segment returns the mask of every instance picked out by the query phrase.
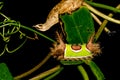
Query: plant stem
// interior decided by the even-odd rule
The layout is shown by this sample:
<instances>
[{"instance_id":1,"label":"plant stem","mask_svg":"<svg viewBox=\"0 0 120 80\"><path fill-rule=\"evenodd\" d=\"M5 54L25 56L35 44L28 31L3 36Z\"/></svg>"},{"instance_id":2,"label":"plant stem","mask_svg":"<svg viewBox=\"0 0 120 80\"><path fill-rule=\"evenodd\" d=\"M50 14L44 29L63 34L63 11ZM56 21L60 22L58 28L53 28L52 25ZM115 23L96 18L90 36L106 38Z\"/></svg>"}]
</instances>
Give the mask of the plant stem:
<instances>
[{"instance_id":1,"label":"plant stem","mask_svg":"<svg viewBox=\"0 0 120 80\"><path fill-rule=\"evenodd\" d=\"M100 25L102 24L102 20L101 22L100 20L95 14L91 13L92 16L96 22ZM105 32L110 33L110 30L105 26L104 28Z\"/></svg>"},{"instance_id":2,"label":"plant stem","mask_svg":"<svg viewBox=\"0 0 120 80\"><path fill-rule=\"evenodd\" d=\"M79 64L78 69L82 75L84 80L89 80L89 78L86 71L85 70L81 64L80 66Z\"/></svg>"},{"instance_id":3,"label":"plant stem","mask_svg":"<svg viewBox=\"0 0 120 80\"><path fill-rule=\"evenodd\" d=\"M1 14L5 19L10 20L7 16L0 12L0 16Z\"/></svg>"},{"instance_id":4,"label":"plant stem","mask_svg":"<svg viewBox=\"0 0 120 80\"><path fill-rule=\"evenodd\" d=\"M39 35L47 39L52 42L56 42L56 41L41 33L29 27L25 26L15 23L6 23L8 24L1 25L0 28L11 25L17 26L21 26L19 27L26 29Z\"/></svg>"},{"instance_id":5,"label":"plant stem","mask_svg":"<svg viewBox=\"0 0 120 80\"><path fill-rule=\"evenodd\" d=\"M95 9L91 6L84 2L83 1L83 5L87 7L88 7L88 9L97 15L107 20L117 24L120 24L120 20L119 20L109 17L106 15Z\"/></svg>"},{"instance_id":6,"label":"plant stem","mask_svg":"<svg viewBox=\"0 0 120 80\"><path fill-rule=\"evenodd\" d=\"M28 80L40 80L45 77L53 73L61 68L60 65L57 66L51 69L40 74L35 77L34 77Z\"/></svg>"},{"instance_id":7,"label":"plant stem","mask_svg":"<svg viewBox=\"0 0 120 80\"><path fill-rule=\"evenodd\" d=\"M37 70L45 63L46 63L51 56L51 54L48 54L40 63L30 70L24 73L14 77L14 80L18 80L29 75Z\"/></svg>"},{"instance_id":8,"label":"plant stem","mask_svg":"<svg viewBox=\"0 0 120 80\"><path fill-rule=\"evenodd\" d=\"M49 76L43 80L50 80L59 74L64 68L65 67L62 67L54 73Z\"/></svg>"},{"instance_id":9,"label":"plant stem","mask_svg":"<svg viewBox=\"0 0 120 80\"><path fill-rule=\"evenodd\" d=\"M5 48L8 53L12 53L16 51L22 47L25 43L27 40L27 38L26 38L23 43L21 43L18 47L13 50L9 51L11 50L8 50L8 47L6 43Z\"/></svg>"},{"instance_id":10,"label":"plant stem","mask_svg":"<svg viewBox=\"0 0 120 80\"><path fill-rule=\"evenodd\" d=\"M105 80L105 78L99 67L96 65L97 64L92 61L90 61L86 63L89 67L93 73L96 78L96 80Z\"/></svg>"},{"instance_id":11,"label":"plant stem","mask_svg":"<svg viewBox=\"0 0 120 80\"><path fill-rule=\"evenodd\" d=\"M21 25L21 27L28 30L38 34L39 35L51 41L52 42L56 42L56 41L43 34L31 28Z\"/></svg>"},{"instance_id":12,"label":"plant stem","mask_svg":"<svg viewBox=\"0 0 120 80\"><path fill-rule=\"evenodd\" d=\"M104 20L100 25L100 27L96 33L95 37L95 41L97 41L97 40L101 34L106 25L107 25L108 21L109 20ZM110 12L108 16L110 17L113 17L113 14L111 13ZM120 4L115 8L120 9Z\"/></svg>"},{"instance_id":13,"label":"plant stem","mask_svg":"<svg viewBox=\"0 0 120 80\"><path fill-rule=\"evenodd\" d=\"M95 7L103 8L104 9L111 10L111 11L120 13L120 10L111 6L106 5L102 4L89 1L84 1L87 3Z\"/></svg>"}]
</instances>

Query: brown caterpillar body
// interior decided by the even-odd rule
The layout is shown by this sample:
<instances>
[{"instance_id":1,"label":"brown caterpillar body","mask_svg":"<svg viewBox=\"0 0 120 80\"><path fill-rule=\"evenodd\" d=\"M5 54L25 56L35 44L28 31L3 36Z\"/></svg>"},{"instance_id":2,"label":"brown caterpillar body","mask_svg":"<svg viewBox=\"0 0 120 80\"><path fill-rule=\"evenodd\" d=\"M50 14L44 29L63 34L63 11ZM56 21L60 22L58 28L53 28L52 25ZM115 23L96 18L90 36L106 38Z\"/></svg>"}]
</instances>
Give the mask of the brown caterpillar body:
<instances>
[{"instance_id":1,"label":"brown caterpillar body","mask_svg":"<svg viewBox=\"0 0 120 80\"><path fill-rule=\"evenodd\" d=\"M94 35L92 35L90 39L86 45L86 48L92 53L91 56L86 56L79 58L64 58L64 53L66 46L64 45L66 45L63 41L59 34L57 32L58 40L59 44L55 43L53 46L53 48L51 48L51 55L55 58L59 60L82 60L91 59L95 56L99 55L101 52L100 45L97 43L93 43L92 44L93 40ZM79 46L76 46L72 45L77 48Z\"/></svg>"}]
</instances>

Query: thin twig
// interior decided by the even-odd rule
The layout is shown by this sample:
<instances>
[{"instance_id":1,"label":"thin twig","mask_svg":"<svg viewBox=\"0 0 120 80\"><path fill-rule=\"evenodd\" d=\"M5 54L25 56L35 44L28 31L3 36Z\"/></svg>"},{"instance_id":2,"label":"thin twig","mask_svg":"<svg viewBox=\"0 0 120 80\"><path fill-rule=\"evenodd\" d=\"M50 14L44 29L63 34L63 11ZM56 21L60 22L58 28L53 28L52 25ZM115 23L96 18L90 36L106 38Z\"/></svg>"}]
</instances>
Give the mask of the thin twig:
<instances>
[{"instance_id":1,"label":"thin twig","mask_svg":"<svg viewBox=\"0 0 120 80\"><path fill-rule=\"evenodd\" d=\"M51 69L40 74L28 80L40 80L45 77L53 73L61 68L60 65L57 66Z\"/></svg>"},{"instance_id":2,"label":"thin twig","mask_svg":"<svg viewBox=\"0 0 120 80\"><path fill-rule=\"evenodd\" d=\"M107 10L111 10L111 11L120 13L120 10L114 7L107 5L94 2L88 1L84 1L94 7L102 8Z\"/></svg>"},{"instance_id":3,"label":"thin twig","mask_svg":"<svg viewBox=\"0 0 120 80\"><path fill-rule=\"evenodd\" d=\"M99 11L95 9L91 6L85 2L83 2L84 7L85 6L91 11L97 15L107 20L117 24L120 24L120 20L115 19L108 16Z\"/></svg>"},{"instance_id":4,"label":"thin twig","mask_svg":"<svg viewBox=\"0 0 120 80\"><path fill-rule=\"evenodd\" d=\"M30 70L24 73L14 77L14 80L18 80L29 75L37 70L45 63L46 63L51 56L51 54L48 54L40 63Z\"/></svg>"},{"instance_id":5,"label":"thin twig","mask_svg":"<svg viewBox=\"0 0 120 80\"><path fill-rule=\"evenodd\" d=\"M98 39L103 30L104 29L109 32L111 32L105 27L108 22L108 20L104 20L102 23L97 17L94 16L96 15L92 14L94 18L96 18L97 22L98 20L100 25L101 25L97 32L96 33L95 37L95 41ZM108 16L111 17L114 15L111 13L110 12ZM120 9L120 4L115 8Z\"/></svg>"},{"instance_id":6,"label":"thin twig","mask_svg":"<svg viewBox=\"0 0 120 80\"><path fill-rule=\"evenodd\" d=\"M96 15L91 12L92 17L94 18L96 22L100 25L102 24L102 20L101 22L100 20ZM110 33L110 30L106 27L104 27L104 30L108 33Z\"/></svg>"}]
</instances>

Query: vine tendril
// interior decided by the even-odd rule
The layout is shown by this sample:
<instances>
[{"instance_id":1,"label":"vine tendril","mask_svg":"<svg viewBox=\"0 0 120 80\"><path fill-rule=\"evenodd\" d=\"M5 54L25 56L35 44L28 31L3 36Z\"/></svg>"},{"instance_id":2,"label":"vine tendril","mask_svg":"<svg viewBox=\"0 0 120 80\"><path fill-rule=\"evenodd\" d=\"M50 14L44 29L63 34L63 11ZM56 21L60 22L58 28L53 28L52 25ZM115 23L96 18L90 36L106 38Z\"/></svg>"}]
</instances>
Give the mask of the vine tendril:
<instances>
[{"instance_id":1,"label":"vine tendril","mask_svg":"<svg viewBox=\"0 0 120 80\"><path fill-rule=\"evenodd\" d=\"M15 52L23 46L27 40L27 38L22 42L24 43L21 43L18 47L13 50L10 51L8 48L8 44L5 45L5 48L8 53L14 53Z\"/></svg>"}]
</instances>

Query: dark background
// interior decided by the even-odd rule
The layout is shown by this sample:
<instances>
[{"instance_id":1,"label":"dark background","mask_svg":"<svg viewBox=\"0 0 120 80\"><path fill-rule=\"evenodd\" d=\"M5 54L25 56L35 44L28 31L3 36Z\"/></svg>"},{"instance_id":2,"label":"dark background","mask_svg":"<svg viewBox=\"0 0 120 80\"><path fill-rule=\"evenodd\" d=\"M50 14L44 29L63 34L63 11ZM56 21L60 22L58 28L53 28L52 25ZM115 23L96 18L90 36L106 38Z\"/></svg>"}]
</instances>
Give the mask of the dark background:
<instances>
[{"instance_id":1,"label":"dark background","mask_svg":"<svg viewBox=\"0 0 120 80\"><path fill-rule=\"evenodd\" d=\"M23 25L30 27L31 27L36 24L40 23L44 23L49 12L55 4L56 4L61 0L4 0L4 6L2 10L3 13L7 16L14 20L18 21ZM24 72L32 68L40 62L47 54L50 51L49 48L52 44L50 41L40 36L39 35L39 40L34 40L36 41L30 40L28 40L26 44L19 50L16 52L12 54L5 53L5 55L0 58L0 62L6 62L13 76L15 76ZM116 33L115 33L110 36L106 33L104 31L98 40L98 41L101 45L102 50L102 54L94 59L94 60L96 63L100 68L104 74L106 78L106 80L118 80L119 78L119 60L120 38L120 25L119 25L109 22L108 27L111 31L116 31ZM61 73L56 80L65 80L63 79L70 80L77 80L78 78L76 75L80 74L73 70L68 70L67 67L65 71ZM41 72L49 69L53 67L58 64L60 63L52 58L42 67L42 68L32 75L29 76L24 79L26 79L30 78L35 75ZM120 4L120 0L93 0L96 2L103 3L114 7L118 5L119 2ZM42 33L54 39L55 39L54 30L58 28L55 27L53 28L46 32L40 32ZM20 42L20 40L15 38L19 38L14 36L12 45L14 45ZM97 9L106 14L107 14L111 11L109 11L103 9L97 8ZM116 13L114 17L118 19L120 19L120 14L118 14ZM28 35L33 37L33 35L31 32L27 31ZM95 22L95 27L99 26L96 23Z\"/></svg>"}]
</instances>

